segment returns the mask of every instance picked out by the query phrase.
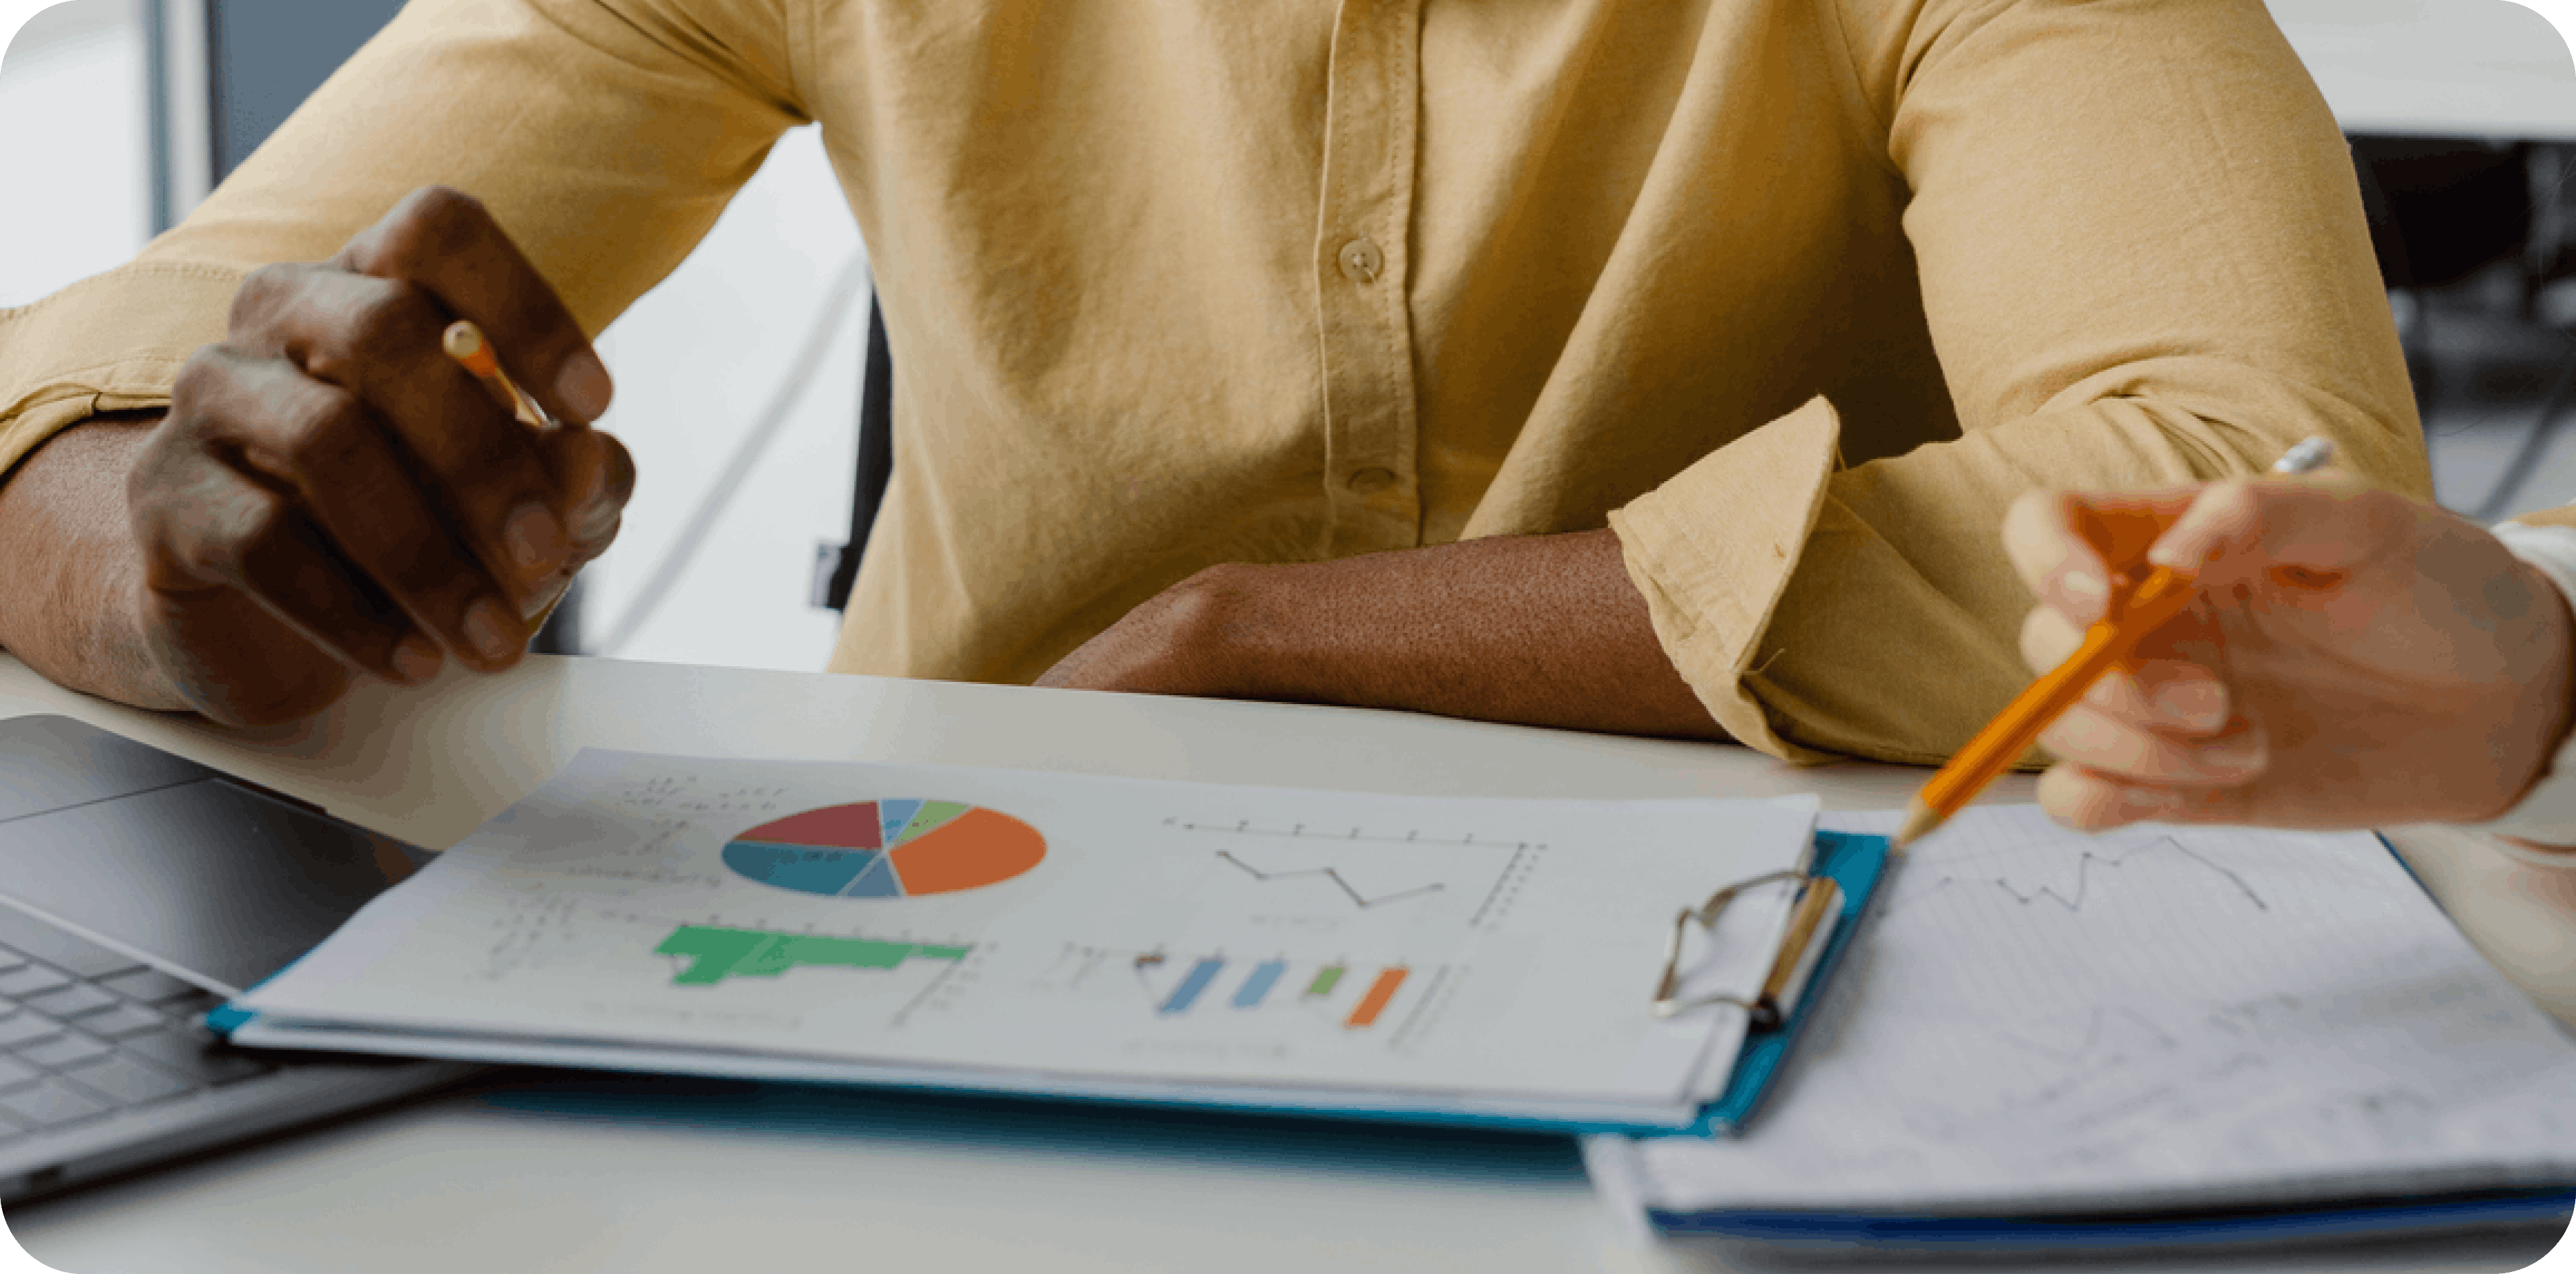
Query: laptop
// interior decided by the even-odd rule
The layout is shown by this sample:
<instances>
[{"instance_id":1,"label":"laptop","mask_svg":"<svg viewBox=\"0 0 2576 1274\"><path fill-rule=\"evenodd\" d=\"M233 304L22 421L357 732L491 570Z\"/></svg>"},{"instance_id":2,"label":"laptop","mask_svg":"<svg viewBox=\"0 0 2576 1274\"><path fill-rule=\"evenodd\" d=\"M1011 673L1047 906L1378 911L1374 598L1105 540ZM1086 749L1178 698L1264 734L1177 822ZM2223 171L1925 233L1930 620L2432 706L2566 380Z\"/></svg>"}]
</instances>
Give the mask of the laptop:
<instances>
[{"instance_id":1,"label":"laptop","mask_svg":"<svg viewBox=\"0 0 2576 1274\"><path fill-rule=\"evenodd\" d=\"M217 1146L422 1093L484 1069L460 1063L234 1049L201 1025L202 1013L265 979L319 943L368 900L415 869L428 854L331 818L318 808L68 718L38 715L0 721L0 1202L17 1203Z\"/></svg>"}]
</instances>

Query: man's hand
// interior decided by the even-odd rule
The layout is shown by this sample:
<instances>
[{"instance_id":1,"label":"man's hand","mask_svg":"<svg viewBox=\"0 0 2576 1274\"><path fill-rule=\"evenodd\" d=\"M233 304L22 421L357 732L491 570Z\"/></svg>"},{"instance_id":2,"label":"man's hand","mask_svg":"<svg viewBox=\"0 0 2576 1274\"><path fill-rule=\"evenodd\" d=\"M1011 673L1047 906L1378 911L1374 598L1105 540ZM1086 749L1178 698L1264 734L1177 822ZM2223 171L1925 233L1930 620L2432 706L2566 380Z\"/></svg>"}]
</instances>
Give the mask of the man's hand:
<instances>
[{"instance_id":1,"label":"man's hand","mask_svg":"<svg viewBox=\"0 0 2576 1274\"><path fill-rule=\"evenodd\" d=\"M2202 597L2192 610L2145 640L2131 666L2107 675L2041 738L2060 761L2040 781L2040 802L2062 822L2093 830L2144 820L2342 829L2421 821L2478 821L2502 814L2541 773L2570 726L2571 618L2555 587L2481 528L2426 504L2336 478L2231 482L2131 496L2028 494L2012 508L2005 530L2013 560L2041 603L2024 627L2023 652L2037 670L2060 663L2103 610L2110 572L2142 573L2141 561L2197 572Z\"/></svg>"},{"instance_id":2,"label":"man's hand","mask_svg":"<svg viewBox=\"0 0 2576 1274\"><path fill-rule=\"evenodd\" d=\"M1663 653L1642 599L1626 575L1615 534L1606 531L1491 539L1312 564L1210 567L1151 599L1058 663L1037 682L1042 686L1385 707L1451 716L1617 733L1721 739L1726 737Z\"/></svg>"},{"instance_id":3,"label":"man's hand","mask_svg":"<svg viewBox=\"0 0 2576 1274\"><path fill-rule=\"evenodd\" d=\"M529 639L531 622L613 538L634 479L631 460L616 439L585 427L608 407L610 379L569 312L479 203L449 190L417 191L326 263L270 266L250 275L236 295L226 342L202 349L179 374L169 411L136 454L126 479L132 536L141 558L130 598L143 646L175 695L213 719L238 724L293 720L329 706L359 673L411 685L433 676L448 655L486 673L514 665ZM441 349L441 332L458 317L481 324L511 375L571 427L541 432L521 424Z\"/></svg>"}]
</instances>

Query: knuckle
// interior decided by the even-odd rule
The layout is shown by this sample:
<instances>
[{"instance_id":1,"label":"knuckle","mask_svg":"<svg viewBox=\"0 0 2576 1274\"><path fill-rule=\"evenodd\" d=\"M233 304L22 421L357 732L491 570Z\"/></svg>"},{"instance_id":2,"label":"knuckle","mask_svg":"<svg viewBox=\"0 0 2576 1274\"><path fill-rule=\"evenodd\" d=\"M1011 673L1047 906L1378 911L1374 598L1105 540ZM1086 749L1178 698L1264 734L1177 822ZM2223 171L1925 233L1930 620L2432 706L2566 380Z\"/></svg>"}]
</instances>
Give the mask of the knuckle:
<instances>
[{"instance_id":1,"label":"knuckle","mask_svg":"<svg viewBox=\"0 0 2576 1274\"><path fill-rule=\"evenodd\" d=\"M229 351L218 345L208 345L199 348L185 361L174 379L172 387L173 417L202 410L205 403L218 398L231 386L236 374L235 360Z\"/></svg>"},{"instance_id":2,"label":"knuckle","mask_svg":"<svg viewBox=\"0 0 2576 1274\"><path fill-rule=\"evenodd\" d=\"M178 567L184 576L197 580L239 579L243 570L240 543L224 528L219 528L183 512L165 508L154 512L153 520L157 544L163 557Z\"/></svg>"},{"instance_id":3,"label":"knuckle","mask_svg":"<svg viewBox=\"0 0 2576 1274\"><path fill-rule=\"evenodd\" d=\"M442 224L483 213L483 206L480 200L452 186L442 183L433 183L417 190L412 197L412 209L421 221Z\"/></svg>"},{"instance_id":4,"label":"knuckle","mask_svg":"<svg viewBox=\"0 0 2576 1274\"><path fill-rule=\"evenodd\" d=\"M2354 497L2354 509L2359 515L2360 526L2376 528L2410 528L2423 511L2423 506L2414 500L2393 491L2374 487L2362 491Z\"/></svg>"},{"instance_id":5,"label":"knuckle","mask_svg":"<svg viewBox=\"0 0 2576 1274\"><path fill-rule=\"evenodd\" d=\"M288 521L282 502L270 499L247 501L217 533L195 537L194 555L199 566L247 581L274 575L289 547Z\"/></svg>"},{"instance_id":6,"label":"knuckle","mask_svg":"<svg viewBox=\"0 0 2576 1274\"><path fill-rule=\"evenodd\" d=\"M340 339L335 349L316 351L313 362L314 373L336 381L353 368L376 368L398 364L419 357L427 329L436 323L429 302L417 289L401 282L378 282L349 304L339 321ZM344 360L355 367L341 367L339 360Z\"/></svg>"},{"instance_id":7,"label":"knuckle","mask_svg":"<svg viewBox=\"0 0 2576 1274\"><path fill-rule=\"evenodd\" d=\"M377 263L384 272L404 277L419 271L431 263L452 254L473 238L479 223L489 218L480 200L448 186L434 185L421 188L406 198L389 220L376 247Z\"/></svg>"},{"instance_id":8,"label":"knuckle","mask_svg":"<svg viewBox=\"0 0 2576 1274\"><path fill-rule=\"evenodd\" d=\"M310 478L343 478L362 468L374 438L362 403L353 395L330 385L316 385L299 399L284 422L284 456L296 474Z\"/></svg>"},{"instance_id":9,"label":"knuckle","mask_svg":"<svg viewBox=\"0 0 2576 1274\"><path fill-rule=\"evenodd\" d=\"M228 329L237 333L263 330L274 324L279 314L291 305L303 288L309 267L291 263L271 263L257 268L245 276L235 293L228 314Z\"/></svg>"}]
</instances>

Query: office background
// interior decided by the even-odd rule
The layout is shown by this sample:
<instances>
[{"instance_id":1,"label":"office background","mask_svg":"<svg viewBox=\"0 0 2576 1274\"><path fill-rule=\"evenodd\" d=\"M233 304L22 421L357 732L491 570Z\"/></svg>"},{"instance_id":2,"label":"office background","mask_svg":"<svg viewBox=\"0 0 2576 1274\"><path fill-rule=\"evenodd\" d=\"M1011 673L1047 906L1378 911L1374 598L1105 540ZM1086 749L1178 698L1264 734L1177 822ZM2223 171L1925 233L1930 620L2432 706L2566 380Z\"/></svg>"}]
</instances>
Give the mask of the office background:
<instances>
[{"instance_id":1,"label":"office background","mask_svg":"<svg viewBox=\"0 0 2576 1274\"><path fill-rule=\"evenodd\" d=\"M862 251L813 129L787 135L695 255L607 331L600 344L620 384L607 424L635 451L642 477L619 544L589 571L573 640L579 651L651 660L801 671L823 666L839 617L812 604L816 546L846 538L866 301L837 299L833 286ZM44 128L0 127L0 173L74 175L0 202L0 242L45 248L0 253L0 306L23 304L125 259L147 240L158 217L185 210L191 180L155 163L155 123L167 130L171 90L209 103L214 178L239 158L237 137L261 135L318 81L320 51L353 45L396 7L396 0L191 0L211 16L198 57L214 70L210 86L157 62L150 30L166 31L177 0L69 0L38 15L0 57L0 121L44 120ZM2568 199L2576 154L2563 146L2494 151L2474 143L2398 143L2398 175L2425 184L2529 196L2528 242L2460 276L2392 297L2417 346L2439 499L2464 512L2482 508L2509 471L2525 471L2502 512L2576 501L2576 403L2561 402L2553 426L2534 443L2534 419L2576 360L2576 277L2568 277ZM819 354L770 439L643 622L626 625L650 577L667 564L750 424L773 406L808 337L820 330ZM2446 12L2471 17L2532 17L2501 0L2446 0ZM2306 0L2273 0L2276 10L2311 18ZM2458 262L2427 262L2445 277Z\"/></svg>"}]
</instances>

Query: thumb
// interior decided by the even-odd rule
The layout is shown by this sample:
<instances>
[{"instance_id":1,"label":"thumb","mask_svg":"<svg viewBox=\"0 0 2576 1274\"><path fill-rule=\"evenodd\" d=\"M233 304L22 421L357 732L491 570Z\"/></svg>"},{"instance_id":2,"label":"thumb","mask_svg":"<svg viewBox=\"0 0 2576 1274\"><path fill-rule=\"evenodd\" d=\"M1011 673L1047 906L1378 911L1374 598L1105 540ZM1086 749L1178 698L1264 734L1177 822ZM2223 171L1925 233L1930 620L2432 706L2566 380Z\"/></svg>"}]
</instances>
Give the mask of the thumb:
<instances>
[{"instance_id":1,"label":"thumb","mask_svg":"<svg viewBox=\"0 0 2576 1274\"><path fill-rule=\"evenodd\" d=\"M2044 490L2025 493L2009 508L2004 524L2006 552L2024 582L2038 600L2081 628L2099 618L2107 605L2112 574L2134 573L2158 535L2189 507L2200 489L2193 487L2133 494L2071 493Z\"/></svg>"}]
</instances>

